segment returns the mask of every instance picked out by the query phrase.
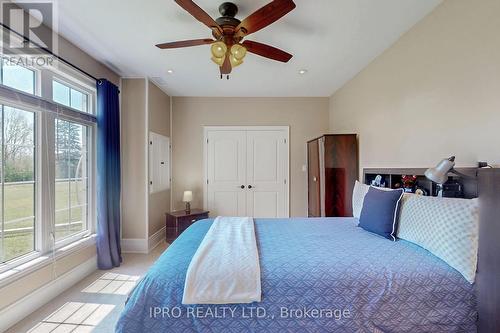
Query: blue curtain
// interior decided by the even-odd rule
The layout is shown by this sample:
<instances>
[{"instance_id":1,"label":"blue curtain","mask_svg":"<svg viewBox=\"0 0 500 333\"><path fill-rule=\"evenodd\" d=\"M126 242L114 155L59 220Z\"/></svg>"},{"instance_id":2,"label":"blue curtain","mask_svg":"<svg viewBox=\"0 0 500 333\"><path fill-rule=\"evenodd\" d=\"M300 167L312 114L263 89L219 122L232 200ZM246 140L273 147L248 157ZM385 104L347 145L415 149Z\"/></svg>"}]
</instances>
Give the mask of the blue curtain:
<instances>
[{"instance_id":1,"label":"blue curtain","mask_svg":"<svg viewBox=\"0 0 500 333\"><path fill-rule=\"evenodd\" d=\"M97 245L98 265L99 269L108 269L120 266L122 259L121 255L120 236L120 201L121 181L120 158L120 132L119 109L119 91L117 86L104 79L98 81L97 86L97 196Z\"/></svg>"}]
</instances>

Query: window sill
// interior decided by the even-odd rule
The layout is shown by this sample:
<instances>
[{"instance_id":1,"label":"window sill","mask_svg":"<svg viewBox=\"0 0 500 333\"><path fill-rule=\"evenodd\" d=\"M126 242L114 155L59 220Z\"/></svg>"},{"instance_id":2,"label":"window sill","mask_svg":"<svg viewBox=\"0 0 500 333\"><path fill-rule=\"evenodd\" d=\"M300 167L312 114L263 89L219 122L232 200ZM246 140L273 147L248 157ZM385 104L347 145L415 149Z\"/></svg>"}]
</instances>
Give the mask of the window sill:
<instances>
[{"instance_id":1,"label":"window sill","mask_svg":"<svg viewBox=\"0 0 500 333\"><path fill-rule=\"evenodd\" d=\"M56 250L53 257L50 253L39 256L25 263L4 272L0 273L0 288L2 288L13 282L50 264L55 260L59 260L84 248L95 245L96 241L96 234L88 236Z\"/></svg>"}]
</instances>

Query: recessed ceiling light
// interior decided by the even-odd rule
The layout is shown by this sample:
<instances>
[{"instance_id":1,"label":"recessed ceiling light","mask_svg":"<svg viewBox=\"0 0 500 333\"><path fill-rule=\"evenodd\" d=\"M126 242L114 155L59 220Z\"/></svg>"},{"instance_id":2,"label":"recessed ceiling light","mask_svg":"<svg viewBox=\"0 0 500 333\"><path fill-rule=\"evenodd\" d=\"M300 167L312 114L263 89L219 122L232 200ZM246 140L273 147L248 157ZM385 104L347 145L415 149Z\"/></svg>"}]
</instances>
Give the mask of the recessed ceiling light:
<instances>
[{"instance_id":1,"label":"recessed ceiling light","mask_svg":"<svg viewBox=\"0 0 500 333\"><path fill-rule=\"evenodd\" d=\"M301 75L303 75L307 73L309 71L306 69L301 69L297 72Z\"/></svg>"},{"instance_id":2,"label":"recessed ceiling light","mask_svg":"<svg viewBox=\"0 0 500 333\"><path fill-rule=\"evenodd\" d=\"M171 69L168 69L167 72L168 74L172 74L175 72Z\"/></svg>"}]
</instances>

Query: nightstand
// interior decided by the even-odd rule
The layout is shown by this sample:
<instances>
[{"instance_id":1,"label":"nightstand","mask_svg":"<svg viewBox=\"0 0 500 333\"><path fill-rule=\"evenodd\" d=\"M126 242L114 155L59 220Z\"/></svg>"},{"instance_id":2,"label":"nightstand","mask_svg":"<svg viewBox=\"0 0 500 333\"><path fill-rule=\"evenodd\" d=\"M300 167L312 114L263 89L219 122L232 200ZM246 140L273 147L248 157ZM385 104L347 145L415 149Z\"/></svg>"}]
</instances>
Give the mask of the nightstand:
<instances>
[{"instance_id":1,"label":"nightstand","mask_svg":"<svg viewBox=\"0 0 500 333\"><path fill-rule=\"evenodd\" d=\"M167 242L175 240L180 234L192 224L197 221L208 218L209 212L204 210L198 209L191 209L188 214L185 210L166 213L166 219L165 223L166 227L166 238Z\"/></svg>"}]
</instances>

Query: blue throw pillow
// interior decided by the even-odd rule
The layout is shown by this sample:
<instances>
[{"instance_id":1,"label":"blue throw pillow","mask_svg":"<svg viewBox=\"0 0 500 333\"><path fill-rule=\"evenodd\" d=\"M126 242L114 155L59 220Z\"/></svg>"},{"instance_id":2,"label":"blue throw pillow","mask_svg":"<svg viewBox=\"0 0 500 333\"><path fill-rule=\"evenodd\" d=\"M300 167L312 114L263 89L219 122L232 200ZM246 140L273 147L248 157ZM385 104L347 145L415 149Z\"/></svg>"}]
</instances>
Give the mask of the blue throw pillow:
<instances>
[{"instance_id":1,"label":"blue throw pillow","mask_svg":"<svg viewBox=\"0 0 500 333\"><path fill-rule=\"evenodd\" d=\"M363 206L361 213L359 226L366 230L377 234L394 241L396 240L397 225L396 225L399 206L400 201L404 193L403 189L393 190L379 190L371 186L364 199Z\"/></svg>"}]
</instances>

